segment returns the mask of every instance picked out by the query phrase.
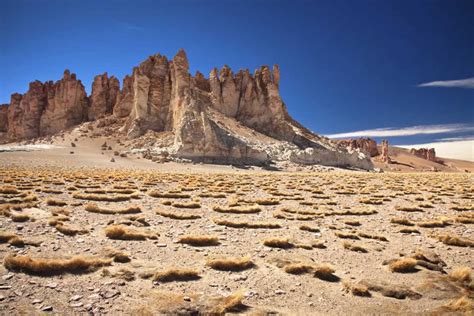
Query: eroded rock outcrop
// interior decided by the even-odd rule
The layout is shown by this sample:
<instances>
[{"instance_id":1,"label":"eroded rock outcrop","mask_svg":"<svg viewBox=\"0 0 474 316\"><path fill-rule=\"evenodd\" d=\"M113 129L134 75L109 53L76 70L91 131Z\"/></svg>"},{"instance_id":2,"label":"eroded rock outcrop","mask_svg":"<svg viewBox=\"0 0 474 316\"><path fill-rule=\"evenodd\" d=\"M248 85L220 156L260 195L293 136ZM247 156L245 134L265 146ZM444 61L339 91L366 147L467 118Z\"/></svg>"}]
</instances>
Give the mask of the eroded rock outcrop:
<instances>
[{"instance_id":1,"label":"eroded rock outcrop","mask_svg":"<svg viewBox=\"0 0 474 316\"><path fill-rule=\"evenodd\" d=\"M358 149L366 153L372 157L378 156L379 154L376 141L372 139L368 138L356 138L358 139L354 139L336 140L335 142L340 145L344 147L348 147L353 150Z\"/></svg>"},{"instance_id":2,"label":"eroded rock outcrop","mask_svg":"<svg viewBox=\"0 0 474 316\"><path fill-rule=\"evenodd\" d=\"M8 128L8 104L1 104L0 107L0 133L6 133Z\"/></svg>"},{"instance_id":3,"label":"eroded rock outcrop","mask_svg":"<svg viewBox=\"0 0 474 316\"><path fill-rule=\"evenodd\" d=\"M413 148L410 151L410 153L416 156L430 161L437 162L437 160L435 150L434 148L421 148L417 149Z\"/></svg>"},{"instance_id":4,"label":"eroded rock outcrop","mask_svg":"<svg viewBox=\"0 0 474 316\"><path fill-rule=\"evenodd\" d=\"M382 140L381 145L381 151L380 160L385 163L391 163L391 160L389 156L389 148L388 141L386 140Z\"/></svg>"},{"instance_id":5,"label":"eroded rock outcrop","mask_svg":"<svg viewBox=\"0 0 474 316\"><path fill-rule=\"evenodd\" d=\"M90 105L88 111L88 120L94 120L104 115L112 114L115 105L117 100L118 93L120 92L119 83L118 79L113 76L109 78L107 73L103 74L95 77L92 85L92 89L90 99Z\"/></svg>"},{"instance_id":6,"label":"eroded rock outcrop","mask_svg":"<svg viewBox=\"0 0 474 316\"><path fill-rule=\"evenodd\" d=\"M88 98L85 89L80 80L76 80L76 75L69 72L69 70L65 70L64 74L62 79L54 83L50 82L45 83L47 98L47 103L41 116L40 123L40 136L51 135L63 130L84 122L87 118L88 108Z\"/></svg>"},{"instance_id":7,"label":"eroded rock outcrop","mask_svg":"<svg viewBox=\"0 0 474 316\"><path fill-rule=\"evenodd\" d=\"M31 84L28 92L24 95L14 94L8 110L8 133L18 139L50 135L88 120L96 120L100 117L113 113L114 121L125 122L118 132L124 133L131 140L146 134L166 135L166 145L160 145L160 151L175 157L207 162L265 164L270 160L289 160L302 164L315 164L372 169L372 161L363 151L367 150L371 155L372 147L363 145L344 148L310 131L291 118L279 93L280 71L278 66L262 66L252 74L247 70L241 70L234 74L228 66L212 70L208 79L198 71L193 78L189 72L189 63L185 51L181 50L170 60L159 54L151 56L134 69L132 75L124 77L121 91L118 80L105 74L94 77L91 97L87 97L83 84L66 70L63 78L55 83L51 82L42 83L38 81Z\"/></svg>"}]
</instances>

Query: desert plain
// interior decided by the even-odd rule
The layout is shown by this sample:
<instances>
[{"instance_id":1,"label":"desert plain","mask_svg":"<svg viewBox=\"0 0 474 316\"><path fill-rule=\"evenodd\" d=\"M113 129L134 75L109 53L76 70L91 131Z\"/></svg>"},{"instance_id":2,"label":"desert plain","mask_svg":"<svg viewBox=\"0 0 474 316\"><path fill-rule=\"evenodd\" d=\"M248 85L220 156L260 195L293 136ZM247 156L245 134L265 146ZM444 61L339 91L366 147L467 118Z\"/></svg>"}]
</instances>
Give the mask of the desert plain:
<instances>
[{"instance_id":1,"label":"desert plain","mask_svg":"<svg viewBox=\"0 0 474 316\"><path fill-rule=\"evenodd\" d=\"M313 315L322 314L472 314L474 250L474 233L473 176L466 172L375 173L328 168L279 171L200 164L156 163L147 160L117 155L95 143L79 143L71 148L67 139L62 146L30 152L13 151L0 153L0 314L129 314L138 315L183 314Z\"/></svg>"}]
</instances>

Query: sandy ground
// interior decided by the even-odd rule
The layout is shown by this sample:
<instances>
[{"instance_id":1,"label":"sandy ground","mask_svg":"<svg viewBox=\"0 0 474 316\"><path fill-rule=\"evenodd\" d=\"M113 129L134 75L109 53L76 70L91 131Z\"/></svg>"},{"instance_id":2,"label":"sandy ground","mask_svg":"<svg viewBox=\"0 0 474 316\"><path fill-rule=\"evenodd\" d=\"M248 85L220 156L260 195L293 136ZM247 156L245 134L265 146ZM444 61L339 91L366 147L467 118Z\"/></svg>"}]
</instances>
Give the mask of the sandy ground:
<instances>
[{"instance_id":1,"label":"sandy ground","mask_svg":"<svg viewBox=\"0 0 474 316\"><path fill-rule=\"evenodd\" d=\"M0 266L0 314L60 313L156 314L179 311L190 315L193 311L255 314L269 312L300 315L329 314L377 315L385 313L422 314L435 311L446 312L450 302L465 297L468 302L473 299L472 282L450 276L458 267L474 267L473 196L473 176L468 173L374 173L337 171L331 172L269 172L258 169L242 169L234 167L168 163L158 164L144 159L114 156L113 152L122 150L113 140L107 140L112 150L100 150L99 140L81 140L72 148L69 138L49 150L0 153L0 232L15 234L27 244L21 247L4 236L0 248L0 261L15 255L38 259L67 259L73 256L107 259L111 249L126 253L131 262L108 262L106 266L88 270L64 271L56 266L51 273L30 271L27 266ZM247 256L254 266L239 271L222 271L211 268L207 263L215 258L242 259ZM154 275L171 268L196 270L199 278L194 280L153 281ZM117 240L106 236L106 229L115 224L152 236L143 240ZM217 237L218 245L198 247L178 242L185 235L208 235ZM120 210L136 204L140 209L139 214L103 214L86 211L87 203L95 203L101 208ZM387 262L393 259L412 258L417 250L416 266L405 273L391 271ZM222 219L249 224L279 224L274 228L234 228L223 225ZM304 274L291 274L284 270L290 263L303 263L310 267ZM241 292L242 304L223 308L222 298ZM263 241L273 238L289 239L286 248L264 246ZM349 287L368 285L369 297L354 296ZM330 264L335 271L323 277L314 272L324 264ZM395 217L408 218L410 227L390 222ZM157 210L169 216L195 215L195 219L176 219L157 214ZM74 228L79 232L73 236L61 232L61 227ZM343 243L364 248L357 252L344 248ZM125 201L94 201L119 196ZM197 208L184 208L181 203L195 202ZM167 197L149 196L153 192L172 194ZM215 206L220 206L233 213L217 212ZM314 231L301 230L302 225L310 226ZM462 248L452 239L466 243ZM389 297L405 293L406 298ZM50 205L62 200L64 206ZM469 305L456 309L469 311ZM253 213L234 213L240 211L253 210ZM413 229L403 234L402 229Z\"/></svg>"}]
</instances>

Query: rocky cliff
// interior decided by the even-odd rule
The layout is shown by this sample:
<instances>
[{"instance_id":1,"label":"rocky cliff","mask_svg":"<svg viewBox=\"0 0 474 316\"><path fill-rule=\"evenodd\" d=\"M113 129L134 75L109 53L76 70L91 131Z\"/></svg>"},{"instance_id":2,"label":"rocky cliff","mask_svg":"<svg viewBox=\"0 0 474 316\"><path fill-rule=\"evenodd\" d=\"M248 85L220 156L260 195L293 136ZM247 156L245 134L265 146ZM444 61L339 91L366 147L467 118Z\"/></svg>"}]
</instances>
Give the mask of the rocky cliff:
<instances>
[{"instance_id":1,"label":"rocky cliff","mask_svg":"<svg viewBox=\"0 0 474 316\"><path fill-rule=\"evenodd\" d=\"M63 78L55 83L34 81L25 95L13 94L7 111L8 135L13 139L23 139L53 134L88 120L95 120L101 116L113 114L116 118L124 118L125 123L117 133L122 133L130 139L138 139L148 131L165 132L173 138L171 144L153 150L164 152L172 156L205 162L265 164L272 160L289 160L302 164L315 164L372 169L372 164L369 157L358 147L344 148L310 131L291 118L279 94L280 72L276 64L272 69L263 65L252 74L247 70L240 70L235 74L228 66L212 70L207 78L198 71L193 77L189 72L189 63L185 52L181 49L171 61L159 54L151 56L134 69L131 76L125 76L121 91L118 80L105 74L96 76L93 83L91 96L87 97L84 87L74 75L66 71Z\"/></svg>"},{"instance_id":2,"label":"rocky cliff","mask_svg":"<svg viewBox=\"0 0 474 316\"><path fill-rule=\"evenodd\" d=\"M435 149L433 148L424 148L414 149L414 148L410 150L410 153L416 156L430 161L437 162L437 158L436 156Z\"/></svg>"},{"instance_id":3,"label":"rocky cliff","mask_svg":"<svg viewBox=\"0 0 474 316\"><path fill-rule=\"evenodd\" d=\"M372 139L368 138L356 138L358 139L353 139L335 140L336 143L342 146L347 147L348 147L353 150L359 149L372 157L378 156L379 154L376 141Z\"/></svg>"}]
</instances>

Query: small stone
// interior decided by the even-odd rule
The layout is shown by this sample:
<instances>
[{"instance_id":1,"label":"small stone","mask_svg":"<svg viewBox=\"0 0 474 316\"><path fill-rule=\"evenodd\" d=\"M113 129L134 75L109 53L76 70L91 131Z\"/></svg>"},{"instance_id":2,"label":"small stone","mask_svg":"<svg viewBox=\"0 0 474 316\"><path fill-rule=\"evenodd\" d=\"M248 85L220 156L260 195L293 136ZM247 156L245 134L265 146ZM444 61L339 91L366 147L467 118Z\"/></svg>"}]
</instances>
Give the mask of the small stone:
<instances>
[{"instance_id":1,"label":"small stone","mask_svg":"<svg viewBox=\"0 0 474 316\"><path fill-rule=\"evenodd\" d=\"M71 297L70 300L71 301L77 301L79 300L84 296L80 295L75 295Z\"/></svg>"},{"instance_id":2,"label":"small stone","mask_svg":"<svg viewBox=\"0 0 474 316\"><path fill-rule=\"evenodd\" d=\"M53 309L53 307L49 305L45 306L40 309L43 311L52 311Z\"/></svg>"},{"instance_id":3,"label":"small stone","mask_svg":"<svg viewBox=\"0 0 474 316\"><path fill-rule=\"evenodd\" d=\"M9 274L3 275L2 278L4 280L8 280L10 279L15 275L10 273Z\"/></svg>"},{"instance_id":4,"label":"small stone","mask_svg":"<svg viewBox=\"0 0 474 316\"><path fill-rule=\"evenodd\" d=\"M280 295L286 294L286 292L282 290L277 290L276 289L275 294Z\"/></svg>"},{"instance_id":5,"label":"small stone","mask_svg":"<svg viewBox=\"0 0 474 316\"><path fill-rule=\"evenodd\" d=\"M0 285L0 290L7 290L13 288L11 286L3 285L1 287Z\"/></svg>"},{"instance_id":6,"label":"small stone","mask_svg":"<svg viewBox=\"0 0 474 316\"><path fill-rule=\"evenodd\" d=\"M185 296L184 295L183 300L187 301L191 301L191 298L187 296Z\"/></svg>"},{"instance_id":7,"label":"small stone","mask_svg":"<svg viewBox=\"0 0 474 316\"><path fill-rule=\"evenodd\" d=\"M53 289L57 287L59 285L56 283L49 283L45 285L47 287Z\"/></svg>"},{"instance_id":8,"label":"small stone","mask_svg":"<svg viewBox=\"0 0 474 316\"><path fill-rule=\"evenodd\" d=\"M75 306L75 308L83 306L83 303L81 302L74 302L76 303L71 303L69 306L74 308Z\"/></svg>"}]
</instances>

